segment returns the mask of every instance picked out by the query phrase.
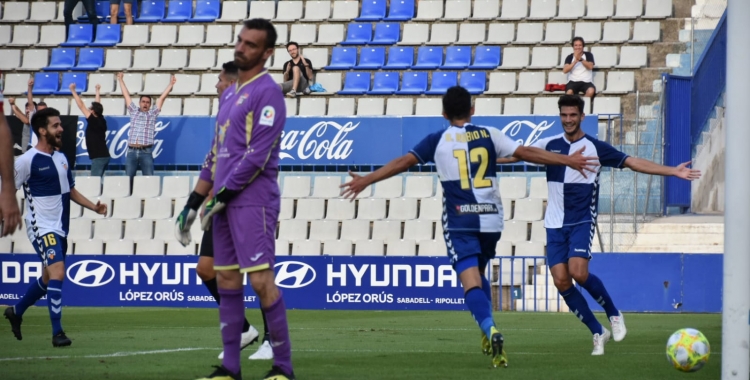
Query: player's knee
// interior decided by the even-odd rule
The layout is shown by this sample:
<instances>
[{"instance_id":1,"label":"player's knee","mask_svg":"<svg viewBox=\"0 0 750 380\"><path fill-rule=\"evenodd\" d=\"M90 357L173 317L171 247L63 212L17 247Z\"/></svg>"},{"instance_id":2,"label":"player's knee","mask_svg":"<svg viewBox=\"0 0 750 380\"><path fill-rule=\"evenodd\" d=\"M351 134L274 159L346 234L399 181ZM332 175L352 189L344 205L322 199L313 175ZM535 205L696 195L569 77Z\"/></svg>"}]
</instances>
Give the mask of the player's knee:
<instances>
[{"instance_id":1,"label":"player's knee","mask_svg":"<svg viewBox=\"0 0 750 380\"><path fill-rule=\"evenodd\" d=\"M580 284L586 281L588 277L588 272L587 268L583 267L571 267L570 270L570 274L573 279L575 279L576 282Z\"/></svg>"},{"instance_id":2,"label":"player's knee","mask_svg":"<svg viewBox=\"0 0 750 380\"><path fill-rule=\"evenodd\" d=\"M53 266L49 266L47 271L48 277L48 281L51 280L56 280L61 281L63 280L65 275L65 271L64 266L60 265L51 265Z\"/></svg>"},{"instance_id":3,"label":"player's knee","mask_svg":"<svg viewBox=\"0 0 750 380\"><path fill-rule=\"evenodd\" d=\"M201 279L201 280L206 281L216 278L216 273L211 265L203 265L202 266L200 262L196 268L196 272Z\"/></svg>"},{"instance_id":4,"label":"player's knee","mask_svg":"<svg viewBox=\"0 0 750 380\"><path fill-rule=\"evenodd\" d=\"M573 284L571 278L569 277L562 278L553 276L553 282L555 286L559 291L563 291L568 289L573 286Z\"/></svg>"}]
</instances>

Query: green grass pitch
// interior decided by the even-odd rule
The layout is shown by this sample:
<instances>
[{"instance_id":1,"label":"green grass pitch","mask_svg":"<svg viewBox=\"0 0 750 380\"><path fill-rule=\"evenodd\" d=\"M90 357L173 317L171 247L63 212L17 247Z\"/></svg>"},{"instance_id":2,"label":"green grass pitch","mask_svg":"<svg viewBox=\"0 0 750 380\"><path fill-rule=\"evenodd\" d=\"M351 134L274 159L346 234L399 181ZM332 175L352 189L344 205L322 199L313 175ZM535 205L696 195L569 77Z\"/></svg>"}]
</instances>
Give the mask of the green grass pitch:
<instances>
[{"instance_id":1,"label":"green grass pitch","mask_svg":"<svg viewBox=\"0 0 750 380\"><path fill-rule=\"evenodd\" d=\"M509 368L490 368L490 359L481 353L479 331L468 312L417 312L323 311L290 310L289 317L296 377L301 380L326 379L593 379L619 380L624 379L716 379L720 378L721 316L717 314L625 314L628 330L627 338L621 343L610 342L603 357L590 357L592 346L589 330L569 313L496 313L495 318L505 337ZM52 348L47 308L30 308L24 316L23 341L16 341L6 320L0 321L0 379L194 379L210 373L221 349L217 309L115 308L67 308L63 309L63 326L74 344L66 348ZM683 326L697 328L707 336L713 348L708 364L698 373L684 374L670 367L666 360L665 345L670 334ZM258 346L252 345L241 353L244 379L260 379L271 366L269 361L251 361L246 359ZM261 330L262 321L257 310L246 310L249 321ZM605 315L598 314L599 321L605 322Z\"/></svg>"}]
</instances>

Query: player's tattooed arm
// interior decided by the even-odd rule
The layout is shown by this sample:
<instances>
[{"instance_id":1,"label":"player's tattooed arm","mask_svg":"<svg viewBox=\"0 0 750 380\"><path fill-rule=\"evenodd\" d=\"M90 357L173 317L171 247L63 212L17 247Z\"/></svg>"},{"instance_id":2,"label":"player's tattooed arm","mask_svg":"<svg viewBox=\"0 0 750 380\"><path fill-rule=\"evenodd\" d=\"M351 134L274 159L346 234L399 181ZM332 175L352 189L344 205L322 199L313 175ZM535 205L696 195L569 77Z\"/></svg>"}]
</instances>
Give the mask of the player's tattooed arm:
<instances>
[{"instance_id":1,"label":"player's tattooed arm","mask_svg":"<svg viewBox=\"0 0 750 380\"><path fill-rule=\"evenodd\" d=\"M554 153L535 147L519 146L514 153L513 157L526 161L538 164L549 165L562 165L567 166L577 171L587 178L586 172L590 172L595 173L599 165L598 160L599 158L595 156L584 156L583 154L585 147L579 149L571 155L566 155Z\"/></svg>"},{"instance_id":2,"label":"player's tattooed arm","mask_svg":"<svg viewBox=\"0 0 750 380\"><path fill-rule=\"evenodd\" d=\"M89 200L74 188L72 188L70 192L70 198L76 203L80 205L101 215L107 215L107 205L103 204L99 201L95 204Z\"/></svg>"},{"instance_id":3,"label":"player's tattooed arm","mask_svg":"<svg viewBox=\"0 0 750 380\"><path fill-rule=\"evenodd\" d=\"M409 168L419 163L417 157L412 153L408 153L391 161L387 164L374 172L365 176L361 176L355 173L350 171L352 180L340 186L343 190L342 197L349 198L353 201L360 192L364 190L367 186L401 173L405 171Z\"/></svg>"}]
</instances>

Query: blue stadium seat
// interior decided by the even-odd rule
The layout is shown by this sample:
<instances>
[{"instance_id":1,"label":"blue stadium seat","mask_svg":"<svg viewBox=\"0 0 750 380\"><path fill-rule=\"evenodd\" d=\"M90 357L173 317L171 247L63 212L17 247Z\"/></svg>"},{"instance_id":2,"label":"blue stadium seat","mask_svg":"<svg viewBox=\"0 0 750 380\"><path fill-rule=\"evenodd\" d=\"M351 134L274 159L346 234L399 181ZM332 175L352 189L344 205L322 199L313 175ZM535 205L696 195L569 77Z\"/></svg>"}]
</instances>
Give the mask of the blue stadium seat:
<instances>
[{"instance_id":1,"label":"blue stadium seat","mask_svg":"<svg viewBox=\"0 0 750 380\"><path fill-rule=\"evenodd\" d=\"M383 47L371 48L362 48L360 53L359 64L352 69L367 70L371 69L376 70L382 67L385 63L385 48Z\"/></svg>"},{"instance_id":2,"label":"blue stadium seat","mask_svg":"<svg viewBox=\"0 0 750 380\"><path fill-rule=\"evenodd\" d=\"M367 94L376 95L389 95L393 94L398 90L399 78L399 74L395 72L376 72L374 76L372 90L368 91Z\"/></svg>"},{"instance_id":3,"label":"blue stadium seat","mask_svg":"<svg viewBox=\"0 0 750 380\"><path fill-rule=\"evenodd\" d=\"M498 46L477 46L474 57L474 64L468 67L470 69L482 70L491 69L495 69L500 65L501 61L501 48Z\"/></svg>"},{"instance_id":4,"label":"blue stadium seat","mask_svg":"<svg viewBox=\"0 0 750 380\"><path fill-rule=\"evenodd\" d=\"M366 23L350 23L348 26L347 32L345 40L341 42L341 45L361 45L369 43L372 37L372 24Z\"/></svg>"},{"instance_id":5,"label":"blue stadium seat","mask_svg":"<svg viewBox=\"0 0 750 380\"><path fill-rule=\"evenodd\" d=\"M435 47L423 46L419 48L417 58L417 63L411 67L414 69L436 69L442 64L443 58L443 51L442 47Z\"/></svg>"},{"instance_id":6,"label":"blue stadium seat","mask_svg":"<svg viewBox=\"0 0 750 380\"><path fill-rule=\"evenodd\" d=\"M361 6L360 17L356 18L355 21L378 21L382 19L386 16L386 0L366 0L361 2Z\"/></svg>"},{"instance_id":7,"label":"blue stadium seat","mask_svg":"<svg viewBox=\"0 0 750 380\"><path fill-rule=\"evenodd\" d=\"M173 22L180 23L185 22L192 17L192 0L170 0L168 4L168 8L167 15L161 19L161 22Z\"/></svg>"},{"instance_id":8,"label":"blue stadium seat","mask_svg":"<svg viewBox=\"0 0 750 380\"><path fill-rule=\"evenodd\" d=\"M71 68L71 70L78 71L96 71L104 65L104 49L100 48L80 48L78 63L75 67Z\"/></svg>"},{"instance_id":9,"label":"blue stadium seat","mask_svg":"<svg viewBox=\"0 0 750 380\"><path fill-rule=\"evenodd\" d=\"M486 72L482 71L475 72L473 71L468 71L461 74L459 85L467 90L472 94L479 94L483 93L486 89Z\"/></svg>"},{"instance_id":10,"label":"blue stadium seat","mask_svg":"<svg viewBox=\"0 0 750 380\"><path fill-rule=\"evenodd\" d=\"M432 95L441 95L445 93L447 89L451 87L456 86L458 79L457 72L435 72L432 77L432 81L431 85L430 90L426 91L425 94Z\"/></svg>"},{"instance_id":11,"label":"blue stadium seat","mask_svg":"<svg viewBox=\"0 0 750 380\"><path fill-rule=\"evenodd\" d=\"M402 79L401 90L397 91L396 90L396 94L400 94L416 95L423 94L427 88L427 84L428 76L427 72L405 72Z\"/></svg>"},{"instance_id":12,"label":"blue stadium seat","mask_svg":"<svg viewBox=\"0 0 750 380\"><path fill-rule=\"evenodd\" d=\"M124 4L122 0L120 0L119 10L118 15L118 22L126 22L125 8L123 4ZM138 1L133 1L131 7L131 12L134 19L138 17ZM99 15L107 15L105 20L109 21L111 18L110 16L109 3L105 1L106 5L106 12L102 14L103 13L96 13ZM97 29L98 34L99 29Z\"/></svg>"},{"instance_id":13,"label":"blue stadium seat","mask_svg":"<svg viewBox=\"0 0 750 380\"><path fill-rule=\"evenodd\" d=\"M378 23L375 28L374 35L372 39L368 44L375 45L392 45L397 43L400 39L400 27L399 23Z\"/></svg>"},{"instance_id":14,"label":"blue stadium seat","mask_svg":"<svg viewBox=\"0 0 750 380\"><path fill-rule=\"evenodd\" d=\"M199 0L196 4L195 14L192 18L187 21L191 22L212 22L220 17L220 0Z\"/></svg>"},{"instance_id":15,"label":"blue stadium seat","mask_svg":"<svg viewBox=\"0 0 750 380\"><path fill-rule=\"evenodd\" d=\"M390 5L388 16L383 20L392 21L406 21L410 20L414 17L414 13L415 7L414 0L393 0Z\"/></svg>"},{"instance_id":16,"label":"blue stadium seat","mask_svg":"<svg viewBox=\"0 0 750 380\"><path fill-rule=\"evenodd\" d=\"M60 44L60 46L66 47L81 46L85 46L91 43L93 38L93 26L90 24L70 24L69 27L68 38L66 42Z\"/></svg>"},{"instance_id":17,"label":"blue stadium seat","mask_svg":"<svg viewBox=\"0 0 750 380\"><path fill-rule=\"evenodd\" d=\"M63 71L71 69L75 65L76 57L76 48L56 48L52 50L49 66L42 69L45 71Z\"/></svg>"},{"instance_id":18,"label":"blue stadium seat","mask_svg":"<svg viewBox=\"0 0 750 380\"><path fill-rule=\"evenodd\" d=\"M414 47L399 47L395 46L389 48L387 64L382 69L410 69L414 62Z\"/></svg>"},{"instance_id":19,"label":"blue stadium seat","mask_svg":"<svg viewBox=\"0 0 750 380\"><path fill-rule=\"evenodd\" d=\"M332 51L330 64L324 68L327 70L346 70L350 69L356 65L357 53L357 49L354 47L335 47Z\"/></svg>"},{"instance_id":20,"label":"blue stadium seat","mask_svg":"<svg viewBox=\"0 0 750 380\"><path fill-rule=\"evenodd\" d=\"M471 46L450 46L446 48L446 55L444 64L439 68L444 69L465 69L470 65L471 61Z\"/></svg>"},{"instance_id":21,"label":"blue stadium seat","mask_svg":"<svg viewBox=\"0 0 750 380\"><path fill-rule=\"evenodd\" d=\"M49 95L54 93L58 90L59 82L59 73L43 73L36 73L34 77L34 86L32 90L34 95Z\"/></svg>"},{"instance_id":22,"label":"blue stadium seat","mask_svg":"<svg viewBox=\"0 0 750 380\"><path fill-rule=\"evenodd\" d=\"M153 23L161 21L165 17L166 7L164 0L144 0L141 4L140 16L134 20L134 22L149 23Z\"/></svg>"},{"instance_id":23,"label":"blue stadium seat","mask_svg":"<svg viewBox=\"0 0 750 380\"><path fill-rule=\"evenodd\" d=\"M69 86L72 82L76 84L76 92L78 93L83 92L87 90L87 73L63 73L62 82L59 91L54 92L57 95L70 95L71 93Z\"/></svg>"},{"instance_id":24,"label":"blue stadium seat","mask_svg":"<svg viewBox=\"0 0 750 380\"><path fill-rule=\"evenodd\" d=\"M358 95L365 94L370 88L370 73L348 72L345 77L344 87L338 94L354 95Z\"/></svg>"},{"instance_id":25,"label":"blue stadium seat","mask_svg":"<svg viewBox=\"0 0 750 380\"><path fill-rule=\"evenodd\" d=\"M95 1L96 14L100 21L105 19L106 15L110 15L110 2L106 0L102 1ZM89 23L88 14L84 11L82 15L77 18L78 22ZM63 12L63 8L60 8L59 12Z\"/></svg>"},{"instance_id":26,"label":"blue stadium seat","mask_svg":"<svg viewBox=\"0 0 750 380\"><path fill-rule=\"evenodd\" d=\"M99 24L97 28L96 39L95 41L89 44L89 46L107 46L105 47L113 46L120 42L121 42L121 25L103 24Z\"/></svg>"}]
</instances>

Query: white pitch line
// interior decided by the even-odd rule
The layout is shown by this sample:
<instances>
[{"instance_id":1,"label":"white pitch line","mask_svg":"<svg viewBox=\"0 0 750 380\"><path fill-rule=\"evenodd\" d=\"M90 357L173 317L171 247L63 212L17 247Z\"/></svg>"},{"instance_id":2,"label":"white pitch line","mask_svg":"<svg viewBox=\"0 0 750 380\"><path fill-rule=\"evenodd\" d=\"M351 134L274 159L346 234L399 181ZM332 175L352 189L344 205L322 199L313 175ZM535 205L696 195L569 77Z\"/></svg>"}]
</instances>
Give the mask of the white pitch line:
<instances>
[{"instance_id":1,"label":"white pitch line","mask_svg":"<svg viewBox=\"0 0 750 380\"><path fill-rule=\"evenodd\" d=\"M217 350L220 348L202 347L167 349L145 351L119 352L109 354L72 356L48 356L24 357L0 358L0 362L5 361L49 360L54 359L86 359L109 358L161 354L207 350ZM296 349L292 352L323 353L357 353L415 354L451 354L474 355L478 354L475 350L469 351L425 350L380 350L346 349ZM612 354L613 356L622 355L655 356L664 354L659 353L645 352L621 352ZM546 352L511 352L511 355L532 356L550 355L552 353ZM570 352L558 352L554 355L581 355L580 353ZM711 355L721 355L721 352L712 352Z\"/></svg>"},{"instance_id":2,"label":"white pitch line","mask_svg":"<svg viewBox=\"0 0 750 380\"><path fill-rule=\"evenodd\" d=\"M83 355L77 356L73 355L67 356L47 356L0 358L0 361L12 361L35 360L60 359L78 359L101 358L123 357L143 355L162 354L167 353L184 352L204 350L217 350L217 348L197 347L189 348L166 349L146 351L118 352L110 354L90 355Z\"/></svg>"}]
</instances>

